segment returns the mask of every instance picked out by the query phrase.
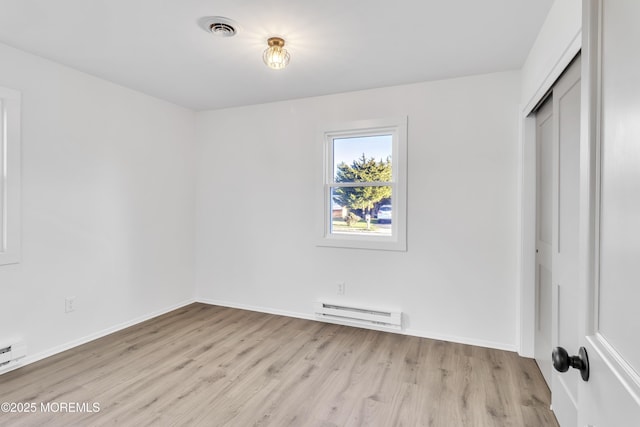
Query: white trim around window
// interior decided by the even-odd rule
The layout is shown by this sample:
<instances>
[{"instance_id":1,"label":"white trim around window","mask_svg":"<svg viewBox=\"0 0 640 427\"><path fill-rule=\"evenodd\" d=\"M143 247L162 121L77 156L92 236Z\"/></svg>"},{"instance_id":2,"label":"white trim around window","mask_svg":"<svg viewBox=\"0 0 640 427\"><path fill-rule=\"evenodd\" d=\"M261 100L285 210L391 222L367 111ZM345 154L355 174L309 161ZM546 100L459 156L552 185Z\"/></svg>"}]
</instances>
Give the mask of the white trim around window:
<instances>
[{"instance_id":1,"label":"white trim around window","mask_svg":"<svg viewBox=\"0 0 640 427\"><path fill-rule=\"evenodd\" d=\"M322 194L319 198L320 236L317 246L363 249L402 251L407 251L406 231L407 227L407 117L365 120L330 124L323 126L319 132L318 144L322 146L322 173L323 179ZM345 233L335 232L332 228L333 212L332 191L340 187L356 187L391 186L392 194L390 203L392 207L392 219L389 225L390 233ZM378 136L392 137L391 164L392 170L391 181L359 182L340 183L336 181L334 151L334 141L349 138L364 138Z\"/></svg>"},{"instance_id":2,"label":"white trim around window","mask_svg":"<svg viewBox=\"0 0 640 427\"><path fill-rule=\"evenodd\" d=\"M20 168L21 162L20 158L21 144L20 140L21 96L18 91L0 87L0 265L20 263L20 201L21 173Z\"/></svg>"}]
</instances>

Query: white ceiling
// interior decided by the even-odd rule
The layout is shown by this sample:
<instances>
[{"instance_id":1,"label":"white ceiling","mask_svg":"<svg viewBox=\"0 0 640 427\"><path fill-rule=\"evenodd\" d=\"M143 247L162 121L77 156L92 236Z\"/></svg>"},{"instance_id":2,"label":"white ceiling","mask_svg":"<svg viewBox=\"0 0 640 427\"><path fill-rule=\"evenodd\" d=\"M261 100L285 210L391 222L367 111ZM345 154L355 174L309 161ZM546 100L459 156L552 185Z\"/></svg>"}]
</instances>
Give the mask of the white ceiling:
<instances>
[{"instance_id":1,"label":"white ceiling","mask_svg":"<svg viewBox=\"0 0 640 427\"><path fill-rule=\"evenodd\" d=\"M88 73L195 110L202 110L260 103L514 69L521 67L554 0L0 0L0 41ZM283 71L269 70L261 58L268 36L284 36L291 55L291 64ZM229 17L240 25L240 32L233 38L215 37L197 25L201 18L212 15Z\"/></svg>"}]
</instances>

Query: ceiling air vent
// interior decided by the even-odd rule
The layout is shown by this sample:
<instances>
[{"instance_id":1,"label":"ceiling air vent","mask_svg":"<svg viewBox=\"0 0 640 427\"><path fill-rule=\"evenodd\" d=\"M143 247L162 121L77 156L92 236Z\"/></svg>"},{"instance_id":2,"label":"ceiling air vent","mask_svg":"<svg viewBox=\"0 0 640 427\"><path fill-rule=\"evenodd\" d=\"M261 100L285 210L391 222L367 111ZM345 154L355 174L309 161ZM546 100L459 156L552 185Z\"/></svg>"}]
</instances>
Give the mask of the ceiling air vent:
<instances>
[{"instance_id":1,"label":"ceiling air vent","mask_svg":"<svg viewBox=\"0 0 640 427\"><path fill-rule=\"evenodd\" d=\"M213 34L220 37L231 37L237 34L238 30L238 26L235 22L228 18L217 16L211 17L205 17L199 20L199 24L204 30Z\"/></svg>"},{"instance_id":2,"label":"ceiling air vent","mask_svg":"<svg viewBox=\"0 0 640 427\"><path fill-rule=\"evenodd\" d=\"M217 22L210 25L210 31L215 35L224 37L228 37L232 36L236 34L236 29L232 26L226 23Z\"/></svg>"}]
</instances>

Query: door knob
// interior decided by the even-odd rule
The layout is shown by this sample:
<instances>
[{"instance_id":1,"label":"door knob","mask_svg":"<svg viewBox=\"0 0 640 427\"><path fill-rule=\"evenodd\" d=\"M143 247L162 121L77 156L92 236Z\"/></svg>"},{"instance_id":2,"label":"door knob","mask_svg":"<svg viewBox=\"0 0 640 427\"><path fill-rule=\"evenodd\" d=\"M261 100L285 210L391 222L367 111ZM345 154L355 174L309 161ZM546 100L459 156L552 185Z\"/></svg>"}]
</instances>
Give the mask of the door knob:
<instances>
[{"instance_id":1,"label":"door knob","mask_svg":"<svg viewBox=\"0 0 640 427\"><path fill-rule=\"evenodd\" d=\"M569 356L566 350L561 347L556 347L552 353L552 360L554 368L559 372L563 373L568 371L569 367L571 367L579 370L584 381L588 381L589 377L589 363L587 353L585 347L580 347L579 351L577 356Z\"/></svg>"}]
</instances>

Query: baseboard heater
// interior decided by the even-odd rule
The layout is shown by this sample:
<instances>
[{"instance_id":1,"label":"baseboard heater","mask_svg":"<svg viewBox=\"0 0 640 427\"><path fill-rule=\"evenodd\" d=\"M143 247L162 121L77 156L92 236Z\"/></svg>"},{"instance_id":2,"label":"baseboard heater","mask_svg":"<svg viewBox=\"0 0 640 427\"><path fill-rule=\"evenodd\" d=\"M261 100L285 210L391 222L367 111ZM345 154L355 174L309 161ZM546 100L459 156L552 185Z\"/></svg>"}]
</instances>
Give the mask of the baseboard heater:
<instances>
[{"instance_id":1,"label":"baseboard heater","mask_svg":"<svg viewBox=\"0 0 640 427\"><path fill-rule=\"evenodd\" d=\"M17 340L10 343L4 342L0 343L0 373L4 371L8 370L21 363L19 360L26 356L26 344L22 341Z\"/></svg>"},{"instance_id":2,"label":"baseboard heater","mask_svg":"<svg viewBox=\"0 0 640 427\"><path fill-rule=\"evenodd\" d=\"M343 324L351 326L358 326L376 329L393 330L402 330L402 313L394 311L387 311L351 305L342 305L325 302L315 302L315 313L320 319L334 323Z\"/></svg>"}]
</instances>

